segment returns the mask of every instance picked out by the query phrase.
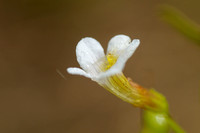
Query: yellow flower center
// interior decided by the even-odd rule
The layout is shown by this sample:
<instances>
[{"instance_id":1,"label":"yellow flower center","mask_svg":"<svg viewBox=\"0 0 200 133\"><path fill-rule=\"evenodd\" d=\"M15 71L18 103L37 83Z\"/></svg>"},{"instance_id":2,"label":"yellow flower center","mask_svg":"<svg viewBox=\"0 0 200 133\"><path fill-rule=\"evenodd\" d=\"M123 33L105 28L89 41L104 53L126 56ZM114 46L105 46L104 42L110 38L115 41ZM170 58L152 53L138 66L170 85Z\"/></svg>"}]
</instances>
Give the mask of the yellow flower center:
<instances>
[{"instance_id":1,"label":"yellow flower center","mask_svg":"<svg viewBox=\"0 0 200 133\"><path fill-rule=\"evenodd\" d=\"M106 70L107 70L115 64L117 60L117 57L109 53L106 57L107 59Z\"/></svg>"}]
</instances>

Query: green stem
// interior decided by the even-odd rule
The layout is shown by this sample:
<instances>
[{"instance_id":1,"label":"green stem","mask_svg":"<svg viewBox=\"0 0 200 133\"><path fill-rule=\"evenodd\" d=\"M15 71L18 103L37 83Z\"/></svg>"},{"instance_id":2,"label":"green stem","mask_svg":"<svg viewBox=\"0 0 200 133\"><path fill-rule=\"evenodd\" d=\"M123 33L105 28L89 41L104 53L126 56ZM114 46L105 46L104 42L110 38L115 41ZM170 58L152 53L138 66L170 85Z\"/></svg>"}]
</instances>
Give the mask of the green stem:
<instances>
[{"instance_id":1,"label":"green stem","mask_svg":"<svg viewBox=\"0 0 200 133\"><path fill-rule=\"evenodd\" d=\"M175 133L186 133L173 119L172 118L168 118L168 123Z\"/></svg>"},{"instance_id":2,"label":"green stem","mask_svg":"<svg viewBox=\"0 0 200 133\"><path fill-rule=\"evenodd\" d=\"M197 23L190 19L184 14L180 11L175 8L172 7L167 5L163 5L165 6L161 6L161 17L168 23L176 29L187 37L194 41L198 44L200 45L200 25L197 24Z\"/></svg>"}]
</instances>

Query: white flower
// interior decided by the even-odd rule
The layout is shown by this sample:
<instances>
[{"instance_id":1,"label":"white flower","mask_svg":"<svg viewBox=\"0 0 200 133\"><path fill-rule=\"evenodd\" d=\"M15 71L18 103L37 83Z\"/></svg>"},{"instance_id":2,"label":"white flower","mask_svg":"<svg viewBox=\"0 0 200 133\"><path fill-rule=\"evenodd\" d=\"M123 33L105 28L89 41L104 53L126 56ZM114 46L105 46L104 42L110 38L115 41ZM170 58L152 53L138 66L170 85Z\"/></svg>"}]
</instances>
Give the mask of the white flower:
<instances>
[{"instance_id":1,"label":"white flower","mask_svg":"<svg viewBox=\"0 0 200 133\"><path fill-rule=\"evenodd\" d=\"M78 68L69 68L67 69L68 73L76 75L80 75L93 79L98 79L104 77L110 76L119 73L121 73L124 67L126 62L132 55L136 49L139 45L140 41L138 39L134 39L131 43L131 39L127 36L123 35L118 35L116 36L115 36L110 40L108 44L107 55L111 55L116 59L116 63L115 64L111 66L111 68L105 71L102 70L102 65L104 65L106 60L106 55L105 57L104 51L102 47L98 41L90 37L83 38L77 45L76 48L76 52L77 60L80 65L82 69Z\"/></svg>"},{"instance_id":2,"label":"white flower","mask_svg":"<svg viewBox=\"0 0 200 133\"><path fill-rule=\"evenodd\" d=\"M128 102L132 102L134 101L133 90L129 88L131 88L129 83L125 77L122 73L122 71L124 67L126 62L132 55L135 51L138 46L139 46L140 42L138 39L131 40L128 36L124 35L116 35L109 41L106 56L102 47L98 41L90 37L82 38L84 39L80 40L76 47L76 52L77 60L80 65L82 69L73 67L71 68L67 68L67 72L74 75L81 75L91 79L95 81L108 90L119 97Z\"/></svg>"}]
</instances>

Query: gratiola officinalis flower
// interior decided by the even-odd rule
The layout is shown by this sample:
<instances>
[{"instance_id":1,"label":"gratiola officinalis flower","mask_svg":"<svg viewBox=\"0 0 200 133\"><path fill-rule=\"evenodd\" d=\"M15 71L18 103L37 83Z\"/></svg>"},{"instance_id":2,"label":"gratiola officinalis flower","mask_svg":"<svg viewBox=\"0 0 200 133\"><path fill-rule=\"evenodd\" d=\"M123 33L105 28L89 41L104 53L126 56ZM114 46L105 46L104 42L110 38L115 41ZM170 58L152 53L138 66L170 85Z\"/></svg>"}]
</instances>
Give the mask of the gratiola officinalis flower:
<instances>
[{"instance_id":1,"label":"gratiola officinalis flower","mask_svg":"<svg viewBox=\"0 0 200 133\"><path fill-rule=\"evenodd\" d=\"M159 111L167 111L167 104L165 98L160 94L153 90L148 90L144 88L133 82L130 78L126 78L122 72L126 62L133 54L139 45L140 43L139 39L135 39L131 41L130 37L123 35L116 35L109 41L106 56L102 47L98 41L93 38L89 37L84 38L78 42L76 48L76 52L77 60L80 65L82 69L78 68L70 67L72 68L67 68L68 73L75 75L81 75L91 79L96 82L103 87L113 94L125 101L137 107Z\"/></svg>"}]
</instances>

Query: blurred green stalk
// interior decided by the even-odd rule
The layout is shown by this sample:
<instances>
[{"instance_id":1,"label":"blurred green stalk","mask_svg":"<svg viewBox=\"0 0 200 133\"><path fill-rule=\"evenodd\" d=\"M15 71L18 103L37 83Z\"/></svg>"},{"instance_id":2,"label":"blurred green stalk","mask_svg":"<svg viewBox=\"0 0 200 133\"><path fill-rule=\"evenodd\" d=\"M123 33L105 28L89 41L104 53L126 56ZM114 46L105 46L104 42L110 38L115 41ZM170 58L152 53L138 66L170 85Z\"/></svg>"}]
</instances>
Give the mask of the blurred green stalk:
<instances>
[{"instance_id":1,"label":"blurred green stalk","mask_svg":"<svg viewBox=\"0 0 200 133\"><path fill-rule=\"evenodd\" d=\"M162 19L168 23L173 27L183 34L188 38L192 40L198 44L200 45L200 26L196 23L190 19L180 11L173 7L166 5L162 6L161 5L160 12L161 13L160 15Z\"/></svg>"}]
</instances>

